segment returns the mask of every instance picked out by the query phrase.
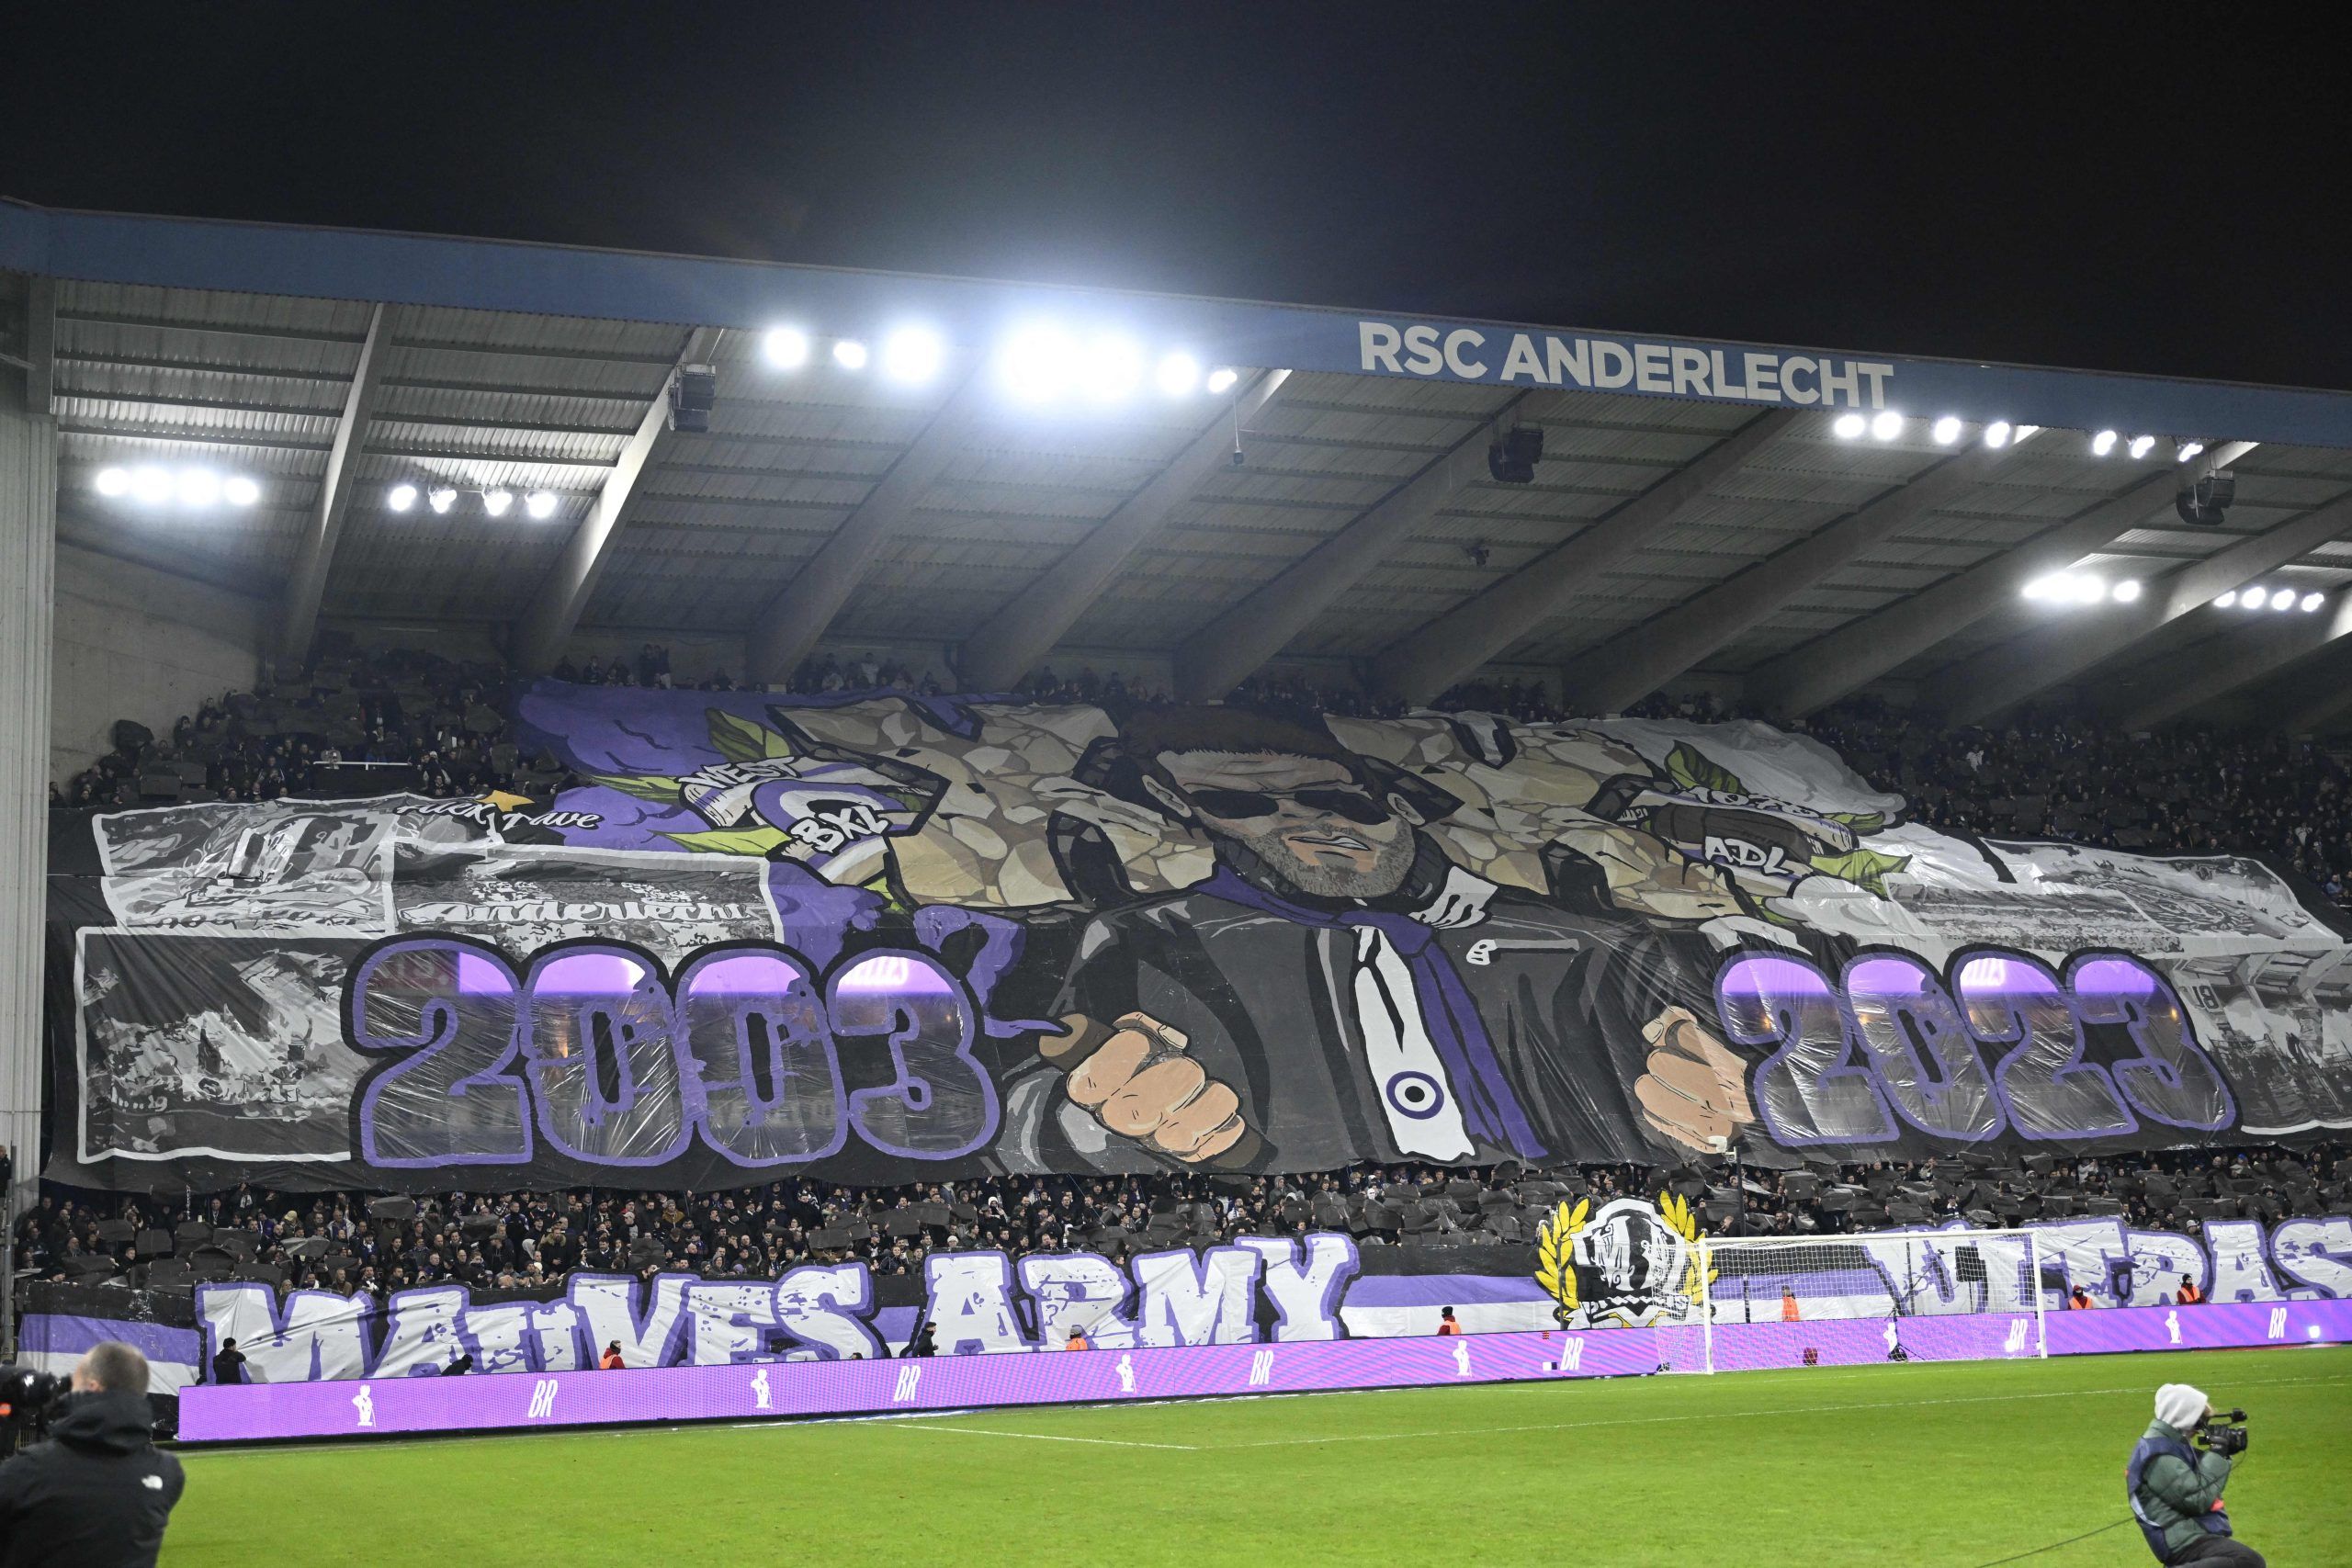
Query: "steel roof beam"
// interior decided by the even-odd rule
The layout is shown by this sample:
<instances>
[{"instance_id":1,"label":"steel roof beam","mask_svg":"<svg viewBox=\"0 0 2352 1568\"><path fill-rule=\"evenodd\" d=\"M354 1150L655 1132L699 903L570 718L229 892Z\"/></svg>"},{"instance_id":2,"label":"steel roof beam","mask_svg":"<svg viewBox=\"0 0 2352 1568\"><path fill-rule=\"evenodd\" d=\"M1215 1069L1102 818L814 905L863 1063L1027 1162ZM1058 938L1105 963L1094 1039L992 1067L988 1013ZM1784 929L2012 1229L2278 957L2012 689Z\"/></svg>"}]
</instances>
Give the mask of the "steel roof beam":
<instances>
[{"instance_id":1,"label":"steel roof beam","mask_svg":"<svg viewBox=\"0 0 2352 1568\"><path fill-rule=\"evenodd\" d=\"M1892 536L1961 497L1988 478L2007 452L1979 446L1943 460L1845 516L1668 611L1637 625L1569 661L1562 672L1563 704L1576 712L1619 712L1755 626L1801 593Z\"/></svg>"},{"instance_id":2,"label":"steel roof beam","mask_svg":"<svg viewBox=\"0 0 2352 1568\"><path fill-rule=\"evenodd\" d=\"M525 673L544 673L558 662L612 555L614 541L619 536L626 510L649 463L668 434L668 380L666 377L626 442L598 495L516 623L512 647L515 663ZM714 329L697 328L688 333L673 367L707 361L718 335Z\"/></svg>"},{"instance_id":3,"label":"steel roof beam","mask_svg":"<svg viewBox=\"0 0 2352 1568\"><path fill-rule=\"evenodd\" d=\"M1009 690L1035 667L1096 602L1119 571L1209 476L1226 465L1241 425L1260 412L1290 376L1287 369L1270 369L1259 374L1237 393L1229 406L1221 405L1210 426L1176 455L1166 467L1023 589L964 643L957 664L964 689L982 692Z\"/></svg>"},{"instance_id":4,"label":"steel roof beam","mask_svg":"<svg viewBox=\"0 0 2352 1568\"><path fill-rule=\"evenodd\" d=\"M1473 431L1269 581L1187 638L1174 658L1177 695L1190 702L1221 698L1283 649L1363 577L1389 559L1399 544L1470 486L1487 476L1486 452L1492 429L1515 413L1527 414L1530 396L1522 391L1483 417ZM1557 401L1548 397L1539 409Z\"/></svg>"},{"instance_id":5,"label":"steel roof beam","mask_svg":"<svg viewBox=\"0 0 2352 1568\"><path fill-rule=\"evenodd\" d=\"M368 333L354 333L259 323L230 323L190 319L108 313L64 308L57 312L58 321L81 324L206 333L303 343L361 345L369 341Z\"/></svg>"},{"instance_id":6,"label":"steel roof beam","mask_svg":"<svg viewBox=\"0 0 2352 1568\"><path fill-rule=\"evenodd\" d=\"M1804 716L1838 700L2012 603L2027 582L2064 569L2169 507L2182 475L2173 469L2150 475L2124 491L2037 536L1762 664L1747 678L1747 695L1772 713ZM2222 466L2254 447L2252 443L2229 443L2216 451Z\"/></svg>"},{"instance_id":7,"label":"steel roof beam","mask_svg":"<svg viewBox=\"0 0 2352 1568\"><path fill-rule=\"evenodd\" d=\"M2212 639L2169 661L2110 705L2120 727L2128 730L2147 728L2197 709L2278 673L2335 645L2352 630L2352 594L2338 594L2333 613L2323 617L2296 611L2286 612L2289 625L2264 624L2237 629L2252 635ZM2253 619L2245 611L2211 609L2209 615ZM2266 610L2262 615L2274 622L2279 617Z\"/></svg>"},{"instance_id":8,"label":"steel roof beam","mask_svg":"<svg viewBox=\"0 0 2352 1568\"><path fill-rule=\"evenodd\" d=\"M1801 416L1784 409L1758 417L1572 536L1392 646L1372 662L1372 682L1382 693L1424 704L1514 644L1554 615L1598 574L1634 550L1687 507L1701 500Z\"/></svg>"},{"instance_id":9,"label":"steel roof beam","mask_svg":"<svg viewBox=\"0 0 2352 1568\"><path fill-rule=\"evenodd\" d=\"M55 279L39 275L28 276L24 309L24 346L26 360L27 407L37 415L46 416L52 412L57 375Z\"/></svg>"},{"instance_id":10,"label":"steel roof beam","mask_svg":"<svg viewBox=\"0 0 2352 1568\"><path fill-rule=\"evenodd\" d=\"M307 661L315 635L320 606L340 535L352 501L354 457L362 451L388 360L390 308L380 304L373 306L322 479L312 516L302 536L288 582L278 650L283 660L297 667Z\"/></svg>"},{"instance_id":11,"label":"steel roof beam","mask_svg":"<svg viewBox=\"0 0 2352 1568\"><path fill-rule=\"evenodd\" d=\"M887 541L911 518L926 494L967 442L996 391L984 375L976 375L956 389L847 518L760 613L746 635L749 680L753 685L784 681L816 647Z\"/></svg>"},{"instance_id":12,"label":"steel roof beam","mask_svg":"<svg viewBox=\"0 0 2352 1568\"><path fill-rule=\"evenodd\" d=\"M86 422L60 420L58 426L60 434L190 446L222 446L291 452L331 453L335 446L333 441L270 435L257 435L226 430L130 428Z\"/></svg>"},{"instance_id":13,"label":"steel roof beam","mask_svg":"<svg viewBox=\"0 0 2352 1568\"><path fill-rule=\"evenodd\" d=\"M1997 646L1950 666L1927 685L1922 694L1952 723L1968 724L2001 715L2041 692L2078 675L2172 622L2352 529L2352 494L2346 494L2290 521L2248 537L2150 584L2143 599L2131 606L2113 606Z\"/></svg>"}]
</instances>

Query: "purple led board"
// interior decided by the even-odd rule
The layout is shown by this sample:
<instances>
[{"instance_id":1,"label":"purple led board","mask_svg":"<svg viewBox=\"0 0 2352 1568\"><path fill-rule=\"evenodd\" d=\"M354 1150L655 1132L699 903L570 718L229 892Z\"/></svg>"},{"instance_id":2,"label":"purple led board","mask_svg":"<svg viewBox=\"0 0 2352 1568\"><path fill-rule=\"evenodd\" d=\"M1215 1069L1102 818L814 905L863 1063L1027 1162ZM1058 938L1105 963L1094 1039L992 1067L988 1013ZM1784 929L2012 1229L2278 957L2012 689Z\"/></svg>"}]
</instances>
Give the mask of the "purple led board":
<instances>
[{"instance_id":1,"label":"purple led board","mask_svg":"<svg viewBox=\"0 0 2352 1568\"><path fill-rule=\"evenodd\" d=\"M645 1370L190 1387L182 1395L180 1437L196 1441L407 1433L660 1421L820 1416L1604 1376L1655 1371L1661 1358L1657 1334L1645 1329L1602 1330L989 1355L896 1360L781 1362Z\"/></svg>"},{"instance_id":2,"label":"purple led board","mask_svg":"<svg viewBox=\"0 0 2352 1568\"><path fill-rule=\"evenodd\" d=\"M186 1389L181 1398L182 1439L224 1441L883 1413L1631 1375L1703 1365L1699 1330L1678 1327L1011 1354L900 1360L775 1362L628 1371L402 1378ZM1865 1364L1888 1359L1890 1325L1911 1359L2030 1359L2037 1350L2031 1314L1995 1314L1720 1325L1712 1336L1718 1370ZM2048 1313L2047 1329L2052 1355L2352 1342L2352 1302L2309 1301Z\"/></svg>"}]
</instances>

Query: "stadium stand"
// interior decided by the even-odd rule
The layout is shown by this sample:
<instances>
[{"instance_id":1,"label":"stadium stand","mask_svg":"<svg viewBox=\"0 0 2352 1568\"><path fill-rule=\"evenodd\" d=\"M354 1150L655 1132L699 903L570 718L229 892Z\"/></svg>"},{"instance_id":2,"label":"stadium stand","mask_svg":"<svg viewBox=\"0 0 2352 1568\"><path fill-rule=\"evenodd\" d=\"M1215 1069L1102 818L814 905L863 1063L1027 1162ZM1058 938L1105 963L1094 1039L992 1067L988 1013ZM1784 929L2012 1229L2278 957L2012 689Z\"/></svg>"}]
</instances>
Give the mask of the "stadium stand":
<instances>
[{"instance_id":1,"label":"stadium stand","mask_svg":"<svg viewBox=\"0 0 2352 1568\"><path fill-rule=\"evenodd\" d=\"M1834 748L1877 788L1904 794L1915 818L1938 829L1987 836L2049 839L2148 853L2263 853L2340 905L2352 883L2352 773L2341 753L2301 739L2181 728L2131 733L2075 717L2023 720L1997 728L1945 729L1878 699L1865 697L1794 724ZM501 735L508 671L393 649L328 659L208 703L159 737L129 720L116 726L117 747L52 795L53 806L85 807L371 794L399 788L444 798L506 789L539 795L574 783L552 757L526 758ZM785 689L797 695L865 691L939 694L942 676L868 655L825 652L802 662ZM1291 675L1252 677L1227 702L1288 714L1396 717L1404 705ZM1167 690L1114 670L1098 674L1091 665L1068 675L1042 667L1020 694L1035 703L1093 703L1112 713L1173 701ZM1530 723L1574 721L1532 682L1477 682L1451 689L1431 705L1441 710L1492 712ZM555 676L592 684L670 685L669 649L649 642L636 660L559 664ZM1751 716L1704 693L1687 698L1652 697L1630 711L1635 716L1711 721ZM682 683L714 692L736 689L724 669Z\"/></svg>"},{"instance_id":2,"label":"stadium stand","mask_svg":"<svg viewBox=\"0 0 2352 1568\"><path fill-rule=\"evenodd\" d=\"M979 1247L1027 1253L1092 1249L1118 1262L1137 1250L1322 1230L1349 1231L1362 1246L1476 1247L1533 1242L1539 1222L1560 1199L1684 1196L1718 1236L1838 1235L1893 1226L1960 1224L1989 1227L2078 1215L2124 1215L2132 1225L2196 1235L2206 1221L2321 1215L2352 1206L2352 1146L2321 1143L2294 1149L2237 1148L2071 1159L2037 1155L1747 1172L1736 1180L1690 1168L1577 1165L1539 1169L1361 1166L1307 1176L1023 1177L863 1190L800 1179L716 1195L579 1189L565 1193L412 1198L279 1193L248 1187L159 1210L152 1200L51 1191L17 1222L17 1268L34 1280L185 1292L202 1278L377 1295L451 1280L478 1290L534 1288L577 1270L761 1278L806 1262L865 1261L878 1276L918 1274L931 1251Z\"/></svg>"}]
</instances>

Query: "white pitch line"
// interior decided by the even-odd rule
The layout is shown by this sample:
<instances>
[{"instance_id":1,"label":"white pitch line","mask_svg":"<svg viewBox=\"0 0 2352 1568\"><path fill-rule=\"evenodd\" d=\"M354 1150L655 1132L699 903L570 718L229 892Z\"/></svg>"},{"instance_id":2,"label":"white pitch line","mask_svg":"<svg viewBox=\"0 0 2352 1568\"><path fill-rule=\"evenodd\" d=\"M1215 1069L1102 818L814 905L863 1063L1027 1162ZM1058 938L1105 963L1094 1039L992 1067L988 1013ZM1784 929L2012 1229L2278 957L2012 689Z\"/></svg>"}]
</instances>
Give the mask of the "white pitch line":
<instances>
[{"instance_id":1,"label":"white pitch line","mask_svg":"<svg viewBox=\"0 0 2352 1568\"><path fill-rule=\"evenodd\" d=\"M911 1419L907 1424L909 1429L983 1435L1005 1438L1185 1451L1200 1451L1200 1445L1193 1445L1034 1433L943 1425Z\"/></svg>"},{"instance_id":2,"label":"white pitch line","mask_svg":"<svg viewBox=\"0 0 2352 1568\"><path fill-rule=\"evenodd\" d=\"M1352 1442L1418 1439L1693 1421L1840 1412L1865 1409L1906 1408L1979 1403L1992 1403L2147 1392L2143 1384L2086 1390L2063 1390L1996 1395L1855 1403L1738 1411L1701 1411L1682 1414L1484 1427L1283 1438L1231 1444L1201 1446L1207 1451ZM2299 1379L2250 1380L2233 1384L2240 1387L2286 1383L2307 1385L2345 1383L2352 1378Z\"/></svg>"}]
</instances>

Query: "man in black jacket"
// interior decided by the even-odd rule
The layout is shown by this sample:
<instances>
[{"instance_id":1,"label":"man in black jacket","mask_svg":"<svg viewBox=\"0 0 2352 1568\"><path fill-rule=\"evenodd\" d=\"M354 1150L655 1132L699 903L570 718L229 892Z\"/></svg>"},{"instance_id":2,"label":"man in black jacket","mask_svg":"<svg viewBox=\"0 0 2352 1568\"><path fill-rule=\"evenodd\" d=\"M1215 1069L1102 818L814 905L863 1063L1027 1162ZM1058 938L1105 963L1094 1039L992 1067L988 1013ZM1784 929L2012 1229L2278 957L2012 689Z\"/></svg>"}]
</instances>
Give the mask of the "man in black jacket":
<instances>
[{"instance_id":1,"label":"man in black jacket","mask_svg":"<svg viewBox=\"0 0 2352 1568\"><path fill-rule=\"evenodd\" d=\"M169 1514L182 1494L185 1477L177 1459L153 1447L147 1359L130 1345L105 1341L85 1354L73 1373L74 1400L50 1426L50 1438L0 1467L0 1568L154 1568Z\"/></svg>"}]
</instances>

